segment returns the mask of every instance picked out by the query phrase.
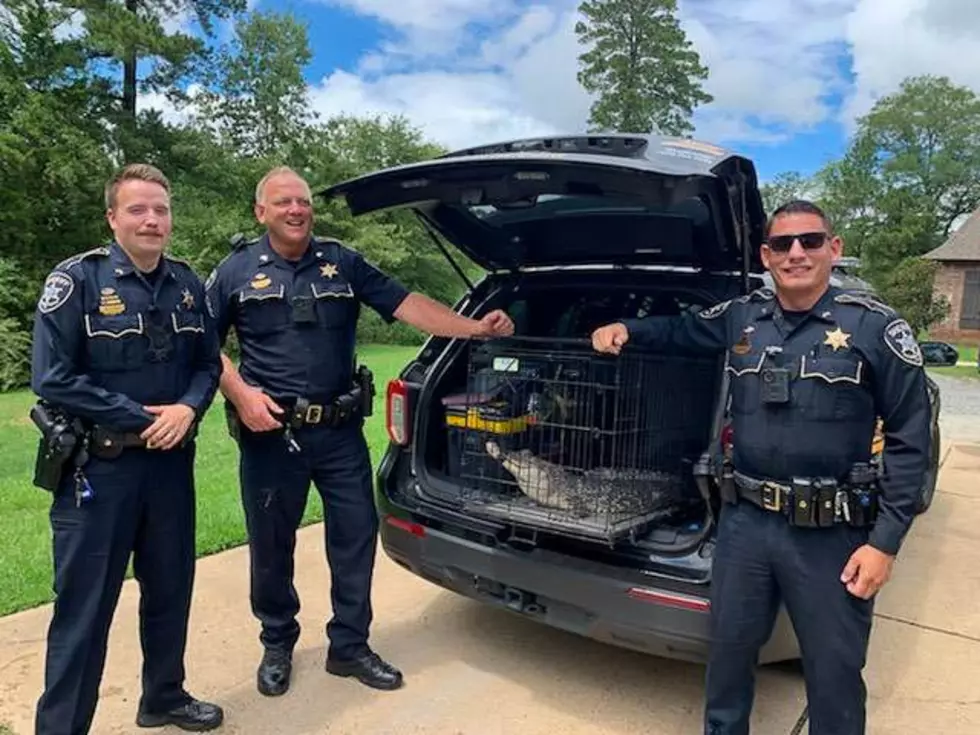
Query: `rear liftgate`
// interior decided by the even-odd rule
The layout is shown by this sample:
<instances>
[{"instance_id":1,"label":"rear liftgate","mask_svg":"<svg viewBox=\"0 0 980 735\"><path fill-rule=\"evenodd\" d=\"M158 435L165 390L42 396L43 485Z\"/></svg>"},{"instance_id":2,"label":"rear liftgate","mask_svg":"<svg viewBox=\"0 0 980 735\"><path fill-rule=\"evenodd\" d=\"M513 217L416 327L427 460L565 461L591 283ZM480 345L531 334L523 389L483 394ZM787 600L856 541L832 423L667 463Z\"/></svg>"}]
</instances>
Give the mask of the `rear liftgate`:
<instances>
[{"instance_id":1,"label":"rear liftgate","mask_svg":"<svg viewBox=\"0 0 980 735\"><path fill-rule=\"evenodd\" d=\"M702 390L718 373L715 359L646 353L629 347L616 357L594 353L589 340L517 337L468 345L467 392L442 398L449 441L448 471L457 481L458 502L469 512L541 530L547 530L612 545L623 539L633 540L658 520L673 514L679 505L699 501L700 495L694 483L694 465L709 440L714 404L713 392Z\"/></svg>"}]
</instances>

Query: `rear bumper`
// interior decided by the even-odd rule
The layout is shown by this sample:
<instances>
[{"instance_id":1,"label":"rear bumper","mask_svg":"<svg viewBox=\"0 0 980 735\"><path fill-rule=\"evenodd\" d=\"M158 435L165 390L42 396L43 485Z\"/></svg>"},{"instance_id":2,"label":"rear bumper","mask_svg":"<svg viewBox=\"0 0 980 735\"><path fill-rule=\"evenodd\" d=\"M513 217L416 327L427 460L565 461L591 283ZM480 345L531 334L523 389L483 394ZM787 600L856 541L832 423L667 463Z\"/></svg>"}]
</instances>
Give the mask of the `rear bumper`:
<instances>
[{"instance_id":1,"label":"rear bumper","mask_svg":"<svg viewBox=\"0 0 980 735\"><path fill-rule=\"evenodd\" d=\"M706 590L691 584L689 590L659 588L638 574L630 581L588 570L571 558L539 551L525 553L490 547L425 527L409 527L403 523L386 519L381 528L381 542L389 558L418 576L455 593L523 615L553 627L621 647L668 658L705 663L709 647L709 607ZM762 652L761 663L797 658L799 649L785 615L782 611L771 639Z\"/></svg>"}]
</instances>

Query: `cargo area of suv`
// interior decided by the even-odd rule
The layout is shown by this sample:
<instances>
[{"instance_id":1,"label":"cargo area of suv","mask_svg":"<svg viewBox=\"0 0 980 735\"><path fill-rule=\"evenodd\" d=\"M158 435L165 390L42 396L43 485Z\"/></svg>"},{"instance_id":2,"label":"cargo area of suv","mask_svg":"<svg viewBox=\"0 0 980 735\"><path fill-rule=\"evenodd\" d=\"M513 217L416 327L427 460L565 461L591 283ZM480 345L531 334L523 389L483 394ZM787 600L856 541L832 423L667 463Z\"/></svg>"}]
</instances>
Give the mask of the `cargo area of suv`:
<instances>
[{"instance_id":1,"label":"cargo area of suv","mask_svg":"<svg viewBox=\"0 0 980 735\"><path fill-rule=\"evenodd\" d=\"M481 341L431 338L386 390L386 419L391 442L378 470L377 496L385 553L411 572L458 593L511 609L557 627L633 649L692 660L705 659L713 540L711 472L725 448L725 356L651 353L630 345L617 357L595 354L589 338L595 328L623 318L677 314L741 296L760 286L758 251L765 219L752 162L711 145L685 139L609 136L526 140L460 151L432 160L373 173L320 192L327 197L343 197L354 215L395 208L413 209L437 242L455 247L488 272L456 305L458 312L477 318L493 309L505 309L516 325L514 338ZM794 658L798 651L788 622L782 616L761 660Z\"/></svg>"},{"instance_id":2,"label":"cargo area of suv","mask_svg":"<svg viewBox=\"0 0 980 735\"><path fill-rule=\"evenodd\" d=\"M529 277L507 304L495 303L514 318L517 336L511 339L455 343L432 365L415 407L413 454L421 496L464 513L613 547L624 543L634 547L677 551L698 544L708 524L708 509L696 483L695 466L708 447L716 420L722 370L721 358L692 355L656 355L628 348L619 359L595 354L587 337L597 327L625 317L677 314L683 309L703 308L719 298L709 287L688 287L651 274L633 283L621 274L610 273L562 279Z\"/></svg>"}]
</instances>

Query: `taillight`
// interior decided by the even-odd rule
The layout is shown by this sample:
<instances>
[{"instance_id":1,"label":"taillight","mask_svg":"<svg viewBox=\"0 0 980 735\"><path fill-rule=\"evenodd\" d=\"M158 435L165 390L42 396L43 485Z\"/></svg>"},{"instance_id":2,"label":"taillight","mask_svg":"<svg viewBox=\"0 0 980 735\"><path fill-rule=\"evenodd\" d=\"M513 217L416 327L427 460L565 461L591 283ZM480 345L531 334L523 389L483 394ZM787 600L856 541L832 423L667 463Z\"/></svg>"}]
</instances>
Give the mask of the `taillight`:
<instances>
[{"instance_id":1,"label":"taillight","mask_svg":"<svg viewBox=\"0 0 980 735\"><path fill-rule=\"evenodd\" d=\"M407 445L410 439L410 421L408 401L408 390L404 380L396 379L390 381L387 386L386 401L386 427L389 438L393 443L403 446Z\"/></svg>"},{"instance_id":2,"label":"taillight","mask_svg":"<svg viewBox=\"0 0 980 735\"><path fill-rule=\"evenodd\" d=\"M733 443L733 429L731 425L726 425L723 429L721 435L721 443L723 447L730 447Z\"/></svg>"},{"instance_id":3,"label":"taillight","mask_svg":"<svg viewBox=\"0 0 980 735\"><path fill-rule=\"evenodd\" d=\"M422 538L426 537L426 532L425 527L420 524L397 518L389 515L385 519L387 524L395 528L397 528L417 537Z\"/></svg>"},{"instance_id":4,"label":"taillight","mask_svg":"<svg viewBox=\"0 0 980 735\"><path fill-rule=\"evenodd\" d=\"M632 587L627 592L628 596L635 600L686 610L700 612L708 612L710 608L710 601L705 599L681 594L657 591L644 588Z\"/></svg>"}]
</instances>

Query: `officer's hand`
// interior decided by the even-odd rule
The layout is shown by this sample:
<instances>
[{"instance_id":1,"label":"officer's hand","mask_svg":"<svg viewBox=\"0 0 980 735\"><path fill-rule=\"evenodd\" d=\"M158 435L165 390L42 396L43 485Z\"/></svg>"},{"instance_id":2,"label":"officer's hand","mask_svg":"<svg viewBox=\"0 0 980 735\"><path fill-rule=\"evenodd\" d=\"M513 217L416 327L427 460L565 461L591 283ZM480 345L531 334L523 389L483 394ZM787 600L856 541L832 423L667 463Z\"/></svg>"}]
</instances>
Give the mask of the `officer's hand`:
<instances>
[{"instance_id":1,"label":"officer's hand","mask_svg":"<svg viewBox=\"0 0 980 735\"><path fill-rule=\"evenodd\" d=\"M504 337L513 335L515 330L514 324L508 315L503 310L494 310L487 314L478 321L476 326L475 337Z\"/></svg>"},{"instance_id":2,"label":"officer's hand","mask_svg":"<svg viewBox=\"0 0 980 735\"><path fill-rule=\"evenodd\" d=\"M628 342L629 338L628 330L624 324L620 323L615 323L598 328L592 333L592 341L593 347L597 352L618 355L620 354L622 346Z\"/></svg>"},{"instance_id":3,"label":"officer's hand","mask_svg":"<svg viewBox=\"0 0 980 735\"><path fill-rule=\"evenodd\" d=\"M157 417L152 425L142 432L141 436L147 443L147 448L154 449L170 450L181 442L189 429L195 417L194 409L182 403L162 406L144 406L146 410Z\"/></svg>"},{"instance_id":4,"label":"officer's hand","mask_svg":"<svg viewBox=\"0 0 980 735\"><path fill-rule=\"evenodd\" d=\"M894 561L894 557L879 550L866 543L854 552L847 563L841 575L841 581L846 585L848 592L855 596L865 600L869 599L879 591L889 579Z\"/></svg>"},{"instance_id":5,"label":"officer's hand","mask_svg":"<svg viewBox=\"0 0 980 735\"><path fill-rule=\"evenodd\" d=\"M285 412L274 400L260 389L247 385L236 398L235 406L242 421L251 431L256 432L271 431L282 427L281 422L276 419L275 415L281 415Z\"/></svg>"}]
</instances>

